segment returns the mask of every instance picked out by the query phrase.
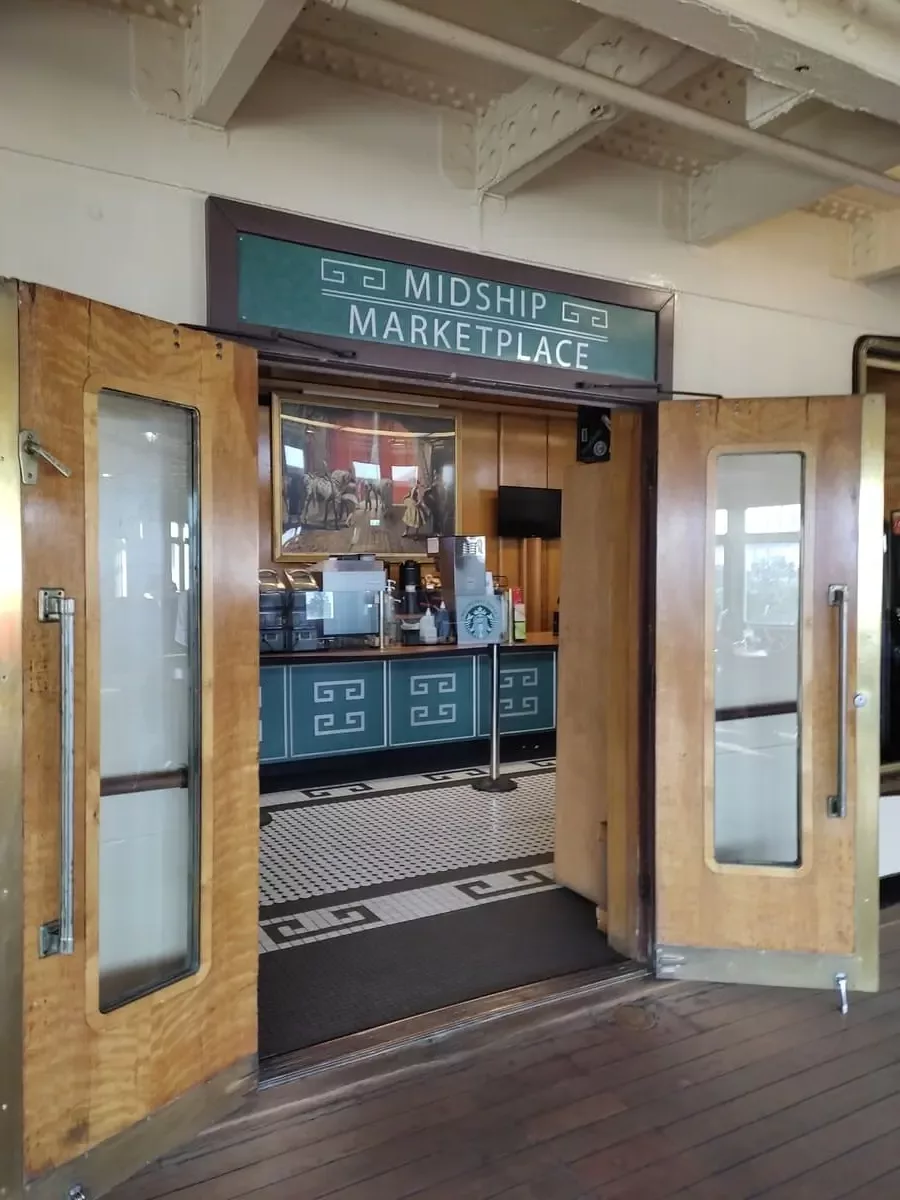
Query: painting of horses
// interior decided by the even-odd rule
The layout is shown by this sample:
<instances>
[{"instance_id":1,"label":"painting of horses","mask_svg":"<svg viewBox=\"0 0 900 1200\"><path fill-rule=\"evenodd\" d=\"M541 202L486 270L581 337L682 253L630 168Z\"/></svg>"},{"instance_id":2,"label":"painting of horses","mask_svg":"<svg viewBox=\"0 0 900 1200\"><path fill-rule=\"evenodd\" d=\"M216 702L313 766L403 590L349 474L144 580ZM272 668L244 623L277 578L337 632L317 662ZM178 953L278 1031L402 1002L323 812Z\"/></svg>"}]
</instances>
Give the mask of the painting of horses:
<instances>
[{"instance_id":1,"label":"painting of horses","mask_svg":"<svg viewBox=\"0 0 900 1200\"><path fill-rule=\"evenodd\" d=\"M309 394L272 397L273 501L275 557L280 561L306 561L336 554L372 553L387 559L429 556L427 540L456 533L456 419L452 414L421 408L331 401Z\"/></svg>"}]
</instances>

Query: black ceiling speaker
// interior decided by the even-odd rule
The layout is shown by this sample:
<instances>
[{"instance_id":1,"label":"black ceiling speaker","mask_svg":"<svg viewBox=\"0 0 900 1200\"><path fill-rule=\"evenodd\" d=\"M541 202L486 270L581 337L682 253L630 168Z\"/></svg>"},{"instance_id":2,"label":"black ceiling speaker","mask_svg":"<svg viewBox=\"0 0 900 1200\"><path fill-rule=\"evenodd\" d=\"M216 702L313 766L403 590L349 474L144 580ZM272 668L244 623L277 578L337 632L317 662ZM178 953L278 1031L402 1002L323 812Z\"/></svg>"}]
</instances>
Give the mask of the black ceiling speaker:
<instances>
[{"instance_id":1,"label":"black ceiling speaker","mask_svg":"<svg viewBox=\"0 0 900 1200\"><path fill-rule=\"evenodd\" d=\"M609 409L597 407L584 406L577 409L577 457L579 462L606 462L610 460L611 450L611 414Z\"/></svg>"}]
</instances>

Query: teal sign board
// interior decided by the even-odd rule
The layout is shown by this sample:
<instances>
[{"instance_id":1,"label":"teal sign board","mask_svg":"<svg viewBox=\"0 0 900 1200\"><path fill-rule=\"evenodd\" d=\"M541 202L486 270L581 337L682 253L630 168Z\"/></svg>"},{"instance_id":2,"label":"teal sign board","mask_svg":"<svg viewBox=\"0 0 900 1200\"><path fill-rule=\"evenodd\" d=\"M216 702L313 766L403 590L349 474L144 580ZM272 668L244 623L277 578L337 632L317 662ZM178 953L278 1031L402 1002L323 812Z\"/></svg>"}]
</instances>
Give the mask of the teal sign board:
<instances>
[{"instance_id":1,"label":"teal sign board","mask_svg":"<svg viewBox=\"0 0 900 1200\"><path fill-rule=\"evenodd\" d=\"M573 296L385 260L373 259L246 233L238 237L238 312L241 323L302 333L586 373L653 381L656 373L656 312L602 303Z\"/></svg>"}]
</instances>

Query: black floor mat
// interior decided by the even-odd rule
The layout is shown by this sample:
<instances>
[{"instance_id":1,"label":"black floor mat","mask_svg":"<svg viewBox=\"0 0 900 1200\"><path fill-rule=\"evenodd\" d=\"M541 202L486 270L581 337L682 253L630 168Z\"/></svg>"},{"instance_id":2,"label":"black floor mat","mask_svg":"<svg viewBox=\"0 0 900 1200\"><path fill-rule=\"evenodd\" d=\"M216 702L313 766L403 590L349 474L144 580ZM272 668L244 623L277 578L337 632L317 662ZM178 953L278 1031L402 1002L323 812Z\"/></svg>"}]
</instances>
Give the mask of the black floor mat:
<instances>
[{"instance_id":1,"label":"black floor mat","mask_svg":"<svg viewBox=\"0 0 900 1200\"><path fill-rule=\"evenodd\" d=\"M481 905L471 909L423 918L368 932L347 935L301 947L264 953L260 958L259 995L259 1056L272 1057L415 1015L526 984L622 961L596 929L595 906L562 888L529 896Z\"/></svg>"}]
</instances>

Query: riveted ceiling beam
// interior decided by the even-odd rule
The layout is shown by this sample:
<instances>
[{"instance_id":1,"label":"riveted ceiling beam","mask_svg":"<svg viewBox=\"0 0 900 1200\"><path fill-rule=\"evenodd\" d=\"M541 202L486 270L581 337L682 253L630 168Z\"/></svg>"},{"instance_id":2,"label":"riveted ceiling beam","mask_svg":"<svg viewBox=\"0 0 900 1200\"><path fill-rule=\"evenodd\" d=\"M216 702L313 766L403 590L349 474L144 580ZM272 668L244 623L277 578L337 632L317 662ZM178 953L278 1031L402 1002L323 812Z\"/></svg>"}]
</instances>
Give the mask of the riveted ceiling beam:
<instances>
[{"instance_id":1,"label":"riveted ceiling beam","mask_svg":"<svg viewBox=\"0 0 900 1200\"><path fill-rule=\"evenodd\" d=\"M583 92L557 86L537 76L493 102L470 130L474 140L475 187L482 193L507 196L602 133L628 114ZM560 55L560 61L663 95L709 64L708 56L624 22L605 18L598 21Z\"/></svg>"},{"instance_id":2,"label":"riveted ceiling beam","mask_svg":"<svg viewBox=\"0 0 900 1200\"><path fill-rule=\"evenodd\" d=\"M202 0L187 33L186 61L187 83L185 114L188 118L218 127L225 127L305 5L306 0Z\"/></svg>"},{"instance_id":3,"label":"riveted ceiling beam","mask_svg":"<svg viewBox=\"0 0 900 1200\"><path fill-rule=\"evenodd\" d=\"M900 24L892 26L869 12L865 4L847 5L826 0L576 0L598 12L632 21L654 32L696 47L712 56L729 59L773 83L792 88L801 87L840 107L868 112L900 123Z\"/></svg>"},{"instance_id":4,"label":"riveted ceiling beam","mask_svg":"<svg viewBox=\"0 0 900 1200\"><path fill-rule=\"evenodd\" d=\"M672 233L691 243L708 245L788 211L814 204L832 189L818 176L782 163L774 164L754 155L741 154L681 183L682 196L671 192L666 221ZM819 111L782 132L782 138L826 154L853 160L870 169L883 173L900 162L900 128L875 118L814 104Z\"/></svg>"}]
</instances>

